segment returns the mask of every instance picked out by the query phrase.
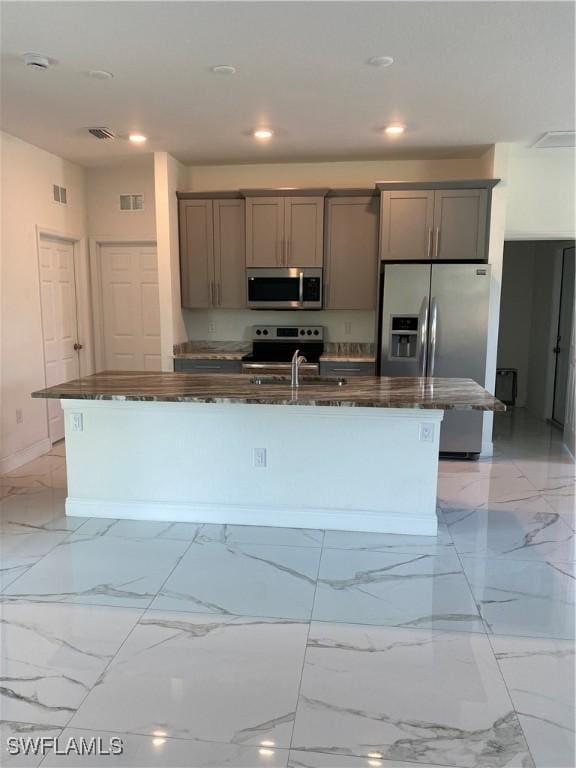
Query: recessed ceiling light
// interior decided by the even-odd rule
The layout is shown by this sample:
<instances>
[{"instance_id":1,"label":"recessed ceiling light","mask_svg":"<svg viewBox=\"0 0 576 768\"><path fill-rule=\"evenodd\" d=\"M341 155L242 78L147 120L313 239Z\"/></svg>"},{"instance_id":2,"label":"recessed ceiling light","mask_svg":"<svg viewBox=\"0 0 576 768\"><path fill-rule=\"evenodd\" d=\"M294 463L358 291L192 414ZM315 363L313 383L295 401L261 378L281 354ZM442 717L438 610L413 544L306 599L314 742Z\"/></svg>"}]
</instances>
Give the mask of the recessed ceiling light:
<instances>
[{"instance_id":1,"label":"recessed ceiling light","mask_svg":"<svg viewBox=\"0 0 576 768\"><path fill-rule=\"evenodd\" d=\"M113 78L114 76L112 73L104 70L88 70L88 76L93 79L102 80L108 80Z\"/></svg>"},{"instance_id":2,"label":"recessed ceiling light","mask_svg":"<svg viewBox=\"0 0 576 768\"><path fill-rule=\"evenodd\" d=\"M269 129L259 129L254 131L254 138L261 140L266 140L270 139L273 135L273 131Z\"/></svg>"},{"instance_id":3,"label":"recessed ceiling light","mask_svg":"<svg viewBox=\"0 0 576 768\"><path fill-rule=\"evenodd\" d=\"M223 75L234 75L237 71L236 67L229 65L217 65L212 67L211 66L211 71L216 74Z\"/></svg>"},{"instance_id":4,"label":"recessed ceiling light","mask_svg":"<svg viewBox=\"0 0 576 768\"><path fill-rule=\"evenodd\" d=\"M394 61L393 57L389 56L376 56L369 59L367 63L372 66L377 67L384 67L382 68L388 67L392 65Z\"/></svg>"},{"instance_id":5,"label":"recessed ceiling light","mask_svg":"<svg viewBox=\"0 0 576 768\"><path fill-rule=\"evenodd\" d=\"M147 137L142 134L136 133L131 133L128 138L132 142L136 144L141 144L147 141Z\"/></svg>"},{"instance_id":6,"label":"recessed ceiling light","mask_svg":"<svg viewBox=\"0 0 576 768\"><path fill-rule=\"evenodd\" d=\"M402 125L394 124L386 127L385 129L385 133L390 136L395 136L403 134L406 128Z\"/></svg>"}]
</instances>

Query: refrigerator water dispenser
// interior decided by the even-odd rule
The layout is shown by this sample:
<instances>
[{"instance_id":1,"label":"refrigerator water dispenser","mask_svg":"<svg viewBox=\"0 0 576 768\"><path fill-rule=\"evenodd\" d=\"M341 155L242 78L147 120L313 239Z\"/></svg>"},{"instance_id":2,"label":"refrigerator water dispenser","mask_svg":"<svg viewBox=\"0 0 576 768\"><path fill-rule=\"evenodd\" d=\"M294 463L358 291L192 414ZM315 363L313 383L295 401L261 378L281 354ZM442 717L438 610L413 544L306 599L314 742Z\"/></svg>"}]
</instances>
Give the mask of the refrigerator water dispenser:
<instances>
[{"instance_id":1,"label":"refrigerator water dispenser","mask_svg":"<svg viewBox=\"0 0 576 768\"><path fill-rule=\"evenodd\" d=\"M417 352L418 332L419 317L415 316L402 316L392 316L391 321L391 328L390 359L396 359L415 360Z\"/></svg>"}]
</instances>

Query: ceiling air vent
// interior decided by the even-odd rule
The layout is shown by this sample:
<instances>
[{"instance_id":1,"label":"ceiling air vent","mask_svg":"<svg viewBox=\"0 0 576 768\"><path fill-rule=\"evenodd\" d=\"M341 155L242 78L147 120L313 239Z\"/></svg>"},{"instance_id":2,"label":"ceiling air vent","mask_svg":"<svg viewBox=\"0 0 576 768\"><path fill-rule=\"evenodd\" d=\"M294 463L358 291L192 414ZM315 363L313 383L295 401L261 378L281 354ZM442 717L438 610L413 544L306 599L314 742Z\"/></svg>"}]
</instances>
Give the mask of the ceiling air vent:
<instances>
[{"instance_id":1,"label":"ceiling air vent","mask_svg":"<svg viewBox=\"0 0 576 768\"><path fill-rule=\"evenodd\" d=\"M552 131L546 133L532 145L533 149L567 148L568 147L576 147L576 132L572 131Z\"/></svg>"},{"instance_id":2,"label":"ceiling air vent","mask_svg":"<svg viewBox=\"0 0 576 768\"><path fill-rule=\"evenodd\" d=\"M143 200L143 194L121 194L119 199L120 201L120 211L140 211L144 209Z\"/></svg>"},{"instance_id":3,"label":"ceiling air vent","mask_svg":"<svg viewBox=\"0 0 576 768\"><path fill-rule=\"evenodd\" d=\"M95 137L99 139L115 139L115 134L111 129L104 127L95 127L93 128L88 128L89 133Z\"/></svg>"}]
</instances>

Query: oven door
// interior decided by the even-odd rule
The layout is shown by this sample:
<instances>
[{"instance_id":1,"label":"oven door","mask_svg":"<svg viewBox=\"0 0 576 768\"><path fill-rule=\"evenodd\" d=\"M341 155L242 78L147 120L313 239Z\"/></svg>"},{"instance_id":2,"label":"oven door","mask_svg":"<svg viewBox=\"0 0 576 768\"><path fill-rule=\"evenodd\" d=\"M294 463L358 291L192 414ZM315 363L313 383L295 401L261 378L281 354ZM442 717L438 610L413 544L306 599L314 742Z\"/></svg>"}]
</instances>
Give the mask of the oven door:
<instances>
[{"instance_id":1,"label":"oven door","mask_svg":"<svg viewBox=\"0 0 576 768\"><path fill-rule=\"evenodd\" d=\"M247 269L247 303L249 308L256 309L320 309L322 305L322 268L267 268Z\"/></svg>"}]
</instances>

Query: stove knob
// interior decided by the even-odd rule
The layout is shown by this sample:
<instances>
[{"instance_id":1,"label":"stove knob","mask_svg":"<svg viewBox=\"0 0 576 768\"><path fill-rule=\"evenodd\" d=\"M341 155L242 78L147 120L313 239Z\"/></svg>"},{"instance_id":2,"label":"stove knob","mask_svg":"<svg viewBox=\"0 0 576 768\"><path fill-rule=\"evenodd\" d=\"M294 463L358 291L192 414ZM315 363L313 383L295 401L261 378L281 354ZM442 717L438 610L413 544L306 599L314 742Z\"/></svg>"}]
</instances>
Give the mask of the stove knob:
<instances>
[{"instance_id":1,"label":"stove knob","mask_svg":"<svg viewBox=\"0 0 576 768\"><path fill-rule=\"evenodd\" d=\"M314 335L317 336L319 335L319 331L317 330L318 329L314 330Z\"/></svg>"},{"instance_id":2,"label":"stove knob","mask_svg":"<svg viewBox=\"0 0 576 768\"><path fill-rule=\"evenodd\" d=\"M256 335L261 335L261 330L259 329L257 330L256 331Z\"/></svg>"},{"instance_id":3,"label":"stove knob","mask_svg":"<svg viewBox=\"0 0 576 768\"><path fill-rule=\"evenodd\" d=\"M264 329L262 333L264 334L262 335L266 335L264 336L268 335L268 330Z\"/></svg>"},{"instance_id":4,"label":"stove knob","mask_svg":"<svg viewBox=\"0 0 576 768\"><path fill-rule=\"evenodd\" d=\"M305 335L305 330L300 330L300 335L303 336Z\"/></svg>"},{"instance_id":5,"label":"stove knob","mask_svg":"<svg viewBox=\"0 0 576 768\"><path fill-rule=\"evenodd\" d=\"M312 335L312 331L310 330L308 330L307 333L308 336Z\"/></svg>"}]
</instances>

